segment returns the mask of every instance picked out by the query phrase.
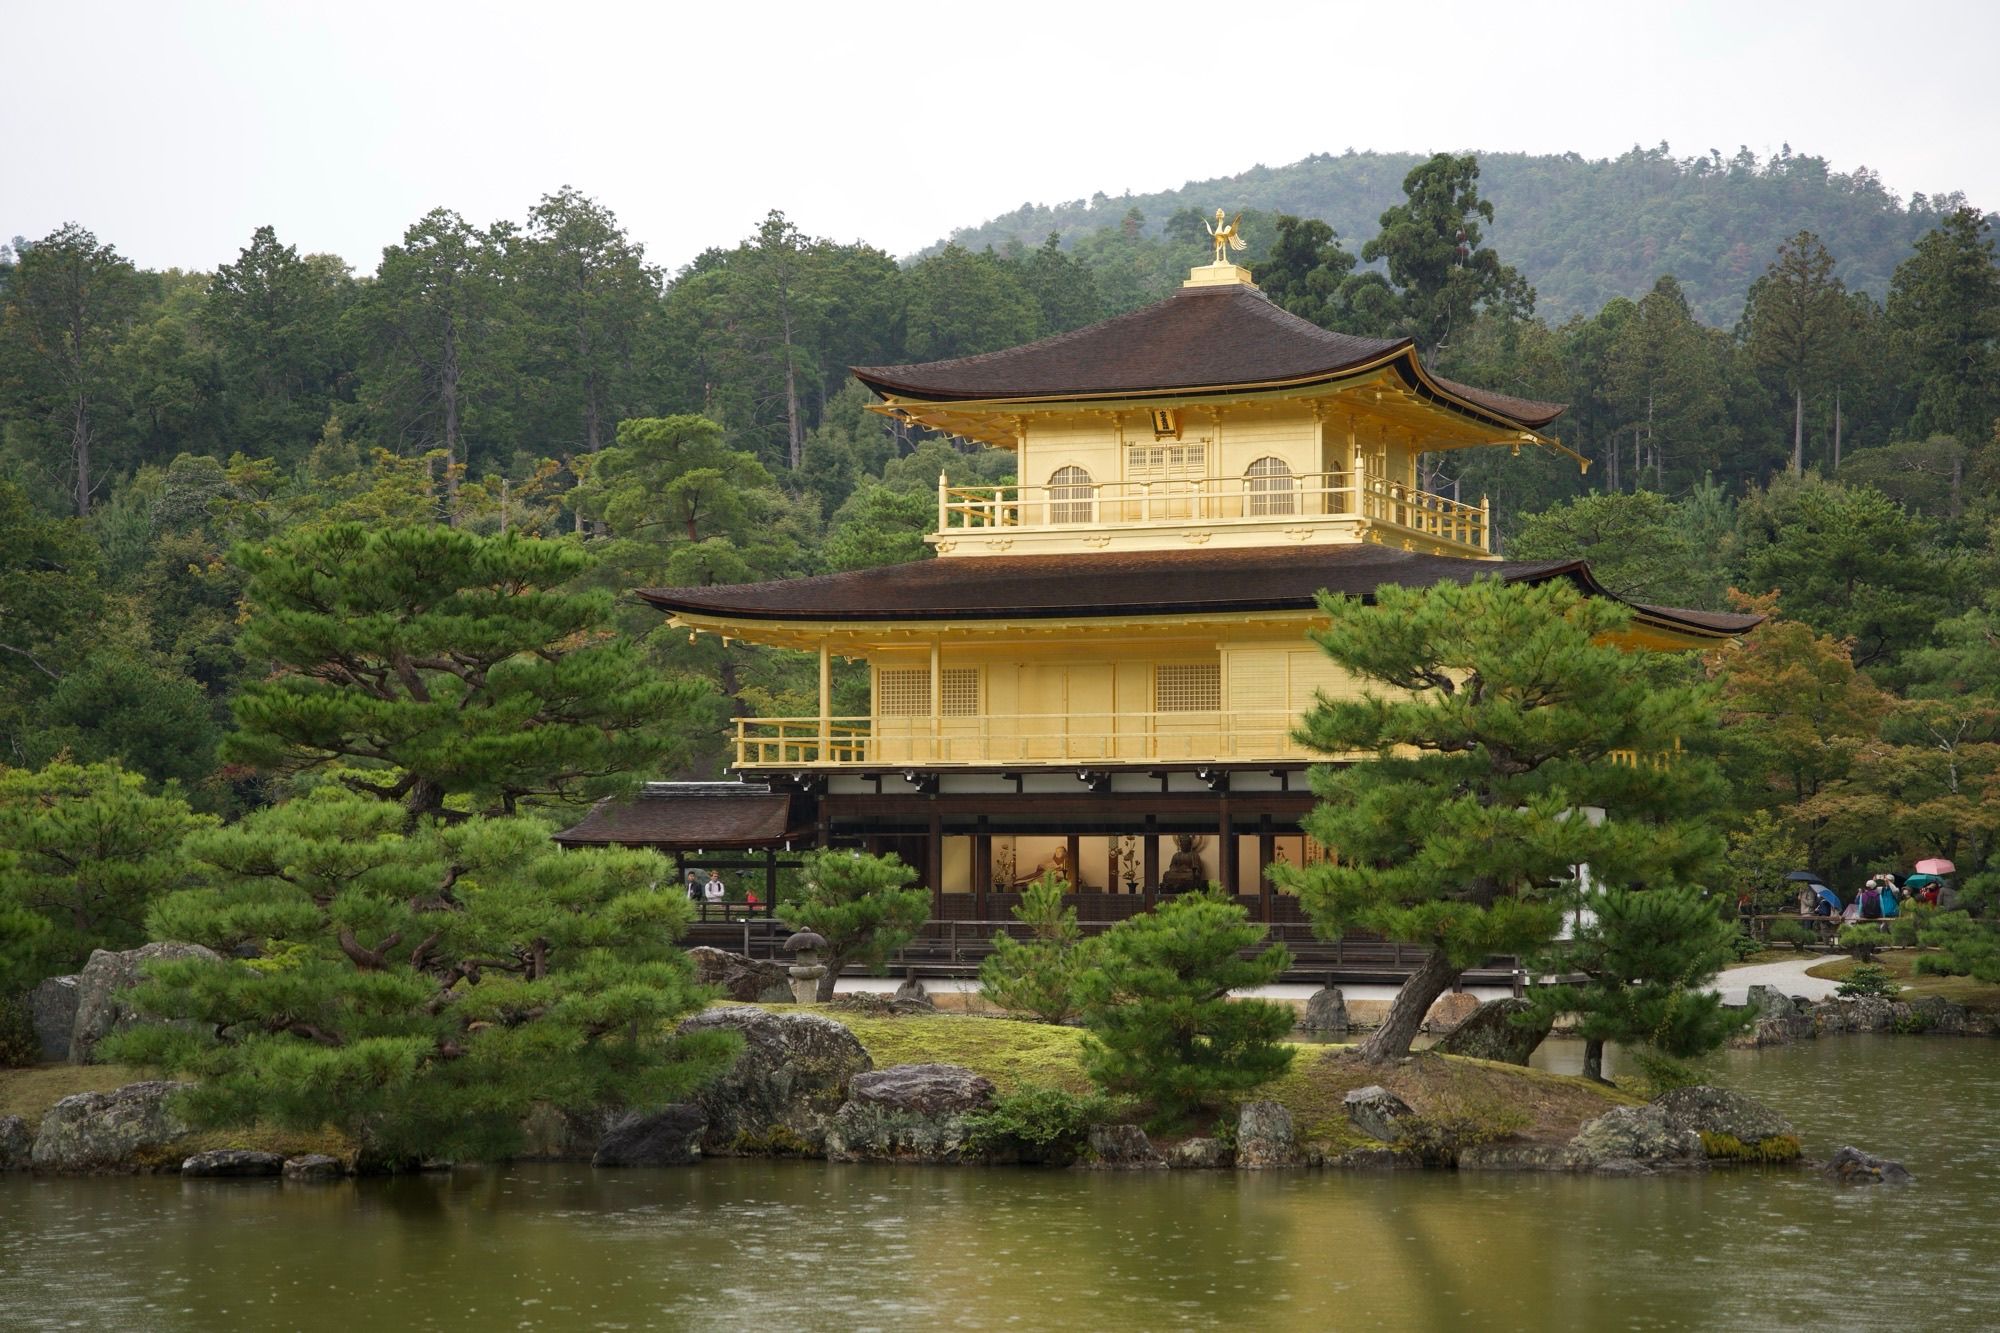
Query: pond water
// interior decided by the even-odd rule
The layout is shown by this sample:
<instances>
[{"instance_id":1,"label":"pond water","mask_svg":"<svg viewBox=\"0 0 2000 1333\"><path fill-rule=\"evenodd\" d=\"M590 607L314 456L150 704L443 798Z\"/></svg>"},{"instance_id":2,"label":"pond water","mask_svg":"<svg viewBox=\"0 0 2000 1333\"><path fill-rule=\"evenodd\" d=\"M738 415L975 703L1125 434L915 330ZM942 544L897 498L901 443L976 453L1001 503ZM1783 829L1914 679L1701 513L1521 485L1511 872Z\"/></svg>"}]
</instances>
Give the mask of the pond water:
<instances>
[{"instance_id":1,"label":"pond water","mask_svg":"<svg viewBox=\"0 0 2000 1333\"><path fill-rule=\"evenodd\" d=\"M1730 1329L1995 1328L2000 1312L2000 1049L1976 1040L1847 1037L1716 1057L1711 1077L1786 1107L1817 1154L1847 1142L1906 1161L1918 1178L1914 1188L1839 1189L1802 1173L1749 1171L1633 1180L1485 1174L1100 1173L710 1161L695 1169L617 1172L541 1164L318 1187L151 1178L53 1179L0 1176L0 1329L593 1329L870 1328L1453 1328Z\"/></svg>"}]
</instances>

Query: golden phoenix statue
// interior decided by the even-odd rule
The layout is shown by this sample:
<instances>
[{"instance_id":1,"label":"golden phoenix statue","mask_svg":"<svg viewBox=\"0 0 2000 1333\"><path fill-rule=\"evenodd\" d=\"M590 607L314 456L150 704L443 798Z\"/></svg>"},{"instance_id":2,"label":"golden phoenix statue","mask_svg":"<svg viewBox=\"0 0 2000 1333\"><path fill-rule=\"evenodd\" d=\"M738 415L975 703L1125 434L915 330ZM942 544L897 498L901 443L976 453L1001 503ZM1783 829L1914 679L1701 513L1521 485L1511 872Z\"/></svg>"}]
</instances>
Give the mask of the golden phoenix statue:
<instances>
[{"instance_id":1,"label":"golden phoenix statue","mask_svg":"<svg viewBox=\"0 0 2000 1333\"><path fill-rule=\"evenodd\" d=\"M1217 208L1214 222L1204 224L1214 243L1214 263L1218 265L1228 262L1226 253L1230 250L1241 251L1247 249L1247 243L1242 238L1240 232L1241 212L1232 220L1225 222L1225 210Z\"/></svg>"}]
</instances>

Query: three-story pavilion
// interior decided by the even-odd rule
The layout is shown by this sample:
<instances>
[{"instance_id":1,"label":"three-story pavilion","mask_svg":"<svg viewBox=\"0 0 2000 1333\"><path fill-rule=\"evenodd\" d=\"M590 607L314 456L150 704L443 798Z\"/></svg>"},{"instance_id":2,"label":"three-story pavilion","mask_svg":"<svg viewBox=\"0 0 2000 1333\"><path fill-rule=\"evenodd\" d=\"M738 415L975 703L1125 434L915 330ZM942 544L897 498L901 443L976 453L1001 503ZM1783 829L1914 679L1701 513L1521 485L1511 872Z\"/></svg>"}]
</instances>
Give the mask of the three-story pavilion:
<instances>
[{"instance_id":1,"label":"three-story pavilion","mask_svg":"<svg viewBox=\"0 0 2000 1333\"><path fill-rule=\"evenodd\" d=\"M1120 317L1008 350L933 363L855 368L884 415L1015 452L1017 484L959 487L939 477L933 558L899 566L756 584L642 590L677 626L818 655L818 709L812 717L738 719L733 768L768 789L761 818L776 835L897 852L920 872L940 918L993 919L1040 869L1058 869L1084 896L1085 917L1119 917L1188 882L1191 869L1246 898L1264 921L1293 916L1265 873L1272 862L1316 856L1298 823L1312 802L1303 770L1315 760L1290 734L1318 691L1335 696L1358 688L1309 641L1319 590L1366 598L1381 584L1420 585L1492 575L1515 581L1569 580L1591 595L1608 596L1581 561L1510 562L1493 555L1489 510L1419 489L1421 455L1464 448L1563 448L1547 431L1563 408L1478 389L1432 374L1409 342L1332 334L1277 307L1235 263L1200 266L1173 297ZM1633 645L1667 650L1705 647L1747 629L1757 618L1634 604ZM675 800L659 788L647 798L594 811L565 841L644 841ZM829 674L835 657L866 662L872 687L866 716L833 715ZM685 808L673 818L696 830L723 805Z\"/></svg>"}]
</instances>

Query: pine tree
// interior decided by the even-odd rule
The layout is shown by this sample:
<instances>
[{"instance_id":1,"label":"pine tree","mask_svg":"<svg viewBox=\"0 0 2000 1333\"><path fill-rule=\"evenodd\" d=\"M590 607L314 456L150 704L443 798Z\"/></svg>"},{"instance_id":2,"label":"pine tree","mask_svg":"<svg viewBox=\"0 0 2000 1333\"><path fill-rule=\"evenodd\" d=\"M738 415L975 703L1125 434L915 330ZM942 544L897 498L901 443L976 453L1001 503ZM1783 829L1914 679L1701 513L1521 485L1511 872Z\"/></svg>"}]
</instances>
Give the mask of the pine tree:
<instances>
[{"instance_id":1,"label":"pine tree","mask_svg":"<svg viewBox=\"0 0 2000 1333\"><path fill-rule=\"evenodd\" d=\"M1317 929L1331 938L1354 927L1431 950L1429 958L1399 989L1385 1024L1360 1048L1365 1058L1379 1062L1405 1054L1431 1004L1464 969L1491 955L1528 953L1555 936L1565 885L1583 863L1604 883L1635 886L1699 882L1721 848L1707 820L1722 792L1710 750L1716 721L1704 691L1681 680L1683 663L1618 647L1614 638L1630 624L1630 611L1609 599L1586 598L1568 584L1509 585L1495 579L1416 590L1383 586L1370 601L1320 597L1329 626L1312 637L1365 688L1360 698L1321 698L1295 735L1320 753L1371 758L1312 770L1318 803L1303 827L1338 856L1318 865L1274 872L1299 891ZM1586 806L1605 810L1601 823L1581 815Z\"/></svg>"},{"instance_id":2,"label":"pine tree","mask_svg":"<svg viewBox=\"0 0 2000 1333\"><path fill-rule=\"evenodd\" d=\"M247 685L234 704L239 730L225 744L225 757L271 770L297 771L339 762L369 767L344 774L350 786L405 803L412 817L437 812L453 794L508 812L528 796L577 800L620 789L638 772L664 767L682 743L705 688L648 671L635 645L609 633L612 594L564 587L591 569L593 558L574 544L505 535L490 537L435 526L371 528L349 523L296 531L263 544L238 546L233 559L247 572L251 617L240 642L246 656L275 663L275 675Z\"/></svg>"},{"instance_id":3,"label":"pine tree","mask_svg":"<svg viewBox=\"0 0 2000 1333\"><path fill-rule=\"evenodd\" d=\"M426 1157L495 1158L516 1149L521 1119L537 1102L575 1111L673 1101L728 1065L731 1039L674 1036L670 1024L706 998L674 943L689 915L668 863L655 853L610 849L563 853L550 844L546 826L531 819L476 819L406 831L398 808L328 783L299 798L189 839L187 851L210 884L163 899L148 918L155 935L198 942L248 961L187 960L159 966L134 1001L155 1016L194 1021L122 1033L105 1052L199 1079L183 1109L196 1123L221 1127L261 1122L302 1130L331 1125L361 1142L370 1157L390 1165Z\"/></svg>"},{"instance_id":4,"label":"pine tree","mask_svg":"<svg viewBox=\"0 0 2000 1333\"><path fill-rule=\"evenodd\" d=\"M1049 871L1027 886L1012 914L1031 934L1025 941L1003 931L992 936L992 952L981 964L979 977L982 995L1012 1014L1031 1015L1044 1023L1066 1023L1079 1010L1083 974L1096 965L1100 940L1083 938L1074 907L1064 904L1071 887Z\"/></svg>"},{"instance_id":5,"label":"pine tree","mask_svg":"<svg viewBox=\"0 0 2000 1333\"><path fill-rule=\"evenodd\" d=\"M1476 156L1439 153L1410 171L1402 183L1407 200L1380 215L1378 235L1365 244L1360 257L1368 263L1386 260L1389 279L1398 290L1403 324L1422 352L1437 354L1484 309L1524 318L1534 310L1535 293L1515 268L1501 263L1496 252L1483 244L1479 222L1493 223L1494 209L1478 192L1479 165Z\"/></svg>"},{"instance_id":6,"label":"pine tree","mask_svg":"<svg viewBox=\"0 0 2000 1333\"><path fill-rule=\"evenodd\" d=\"M1683 884L1637 890L1614 885L1580 899L1592 915L1571 938L1556 947L1537 970L1586 973L1589 982L1534 987L1528 1021L1549 1022L1564 1014L1576 1015L1586 1045L1583 1075L1601 1081L1605 1042L1647 1046L1668 1057L1685 1058L1712 1052L1745 1025L1746 1015L1723 1009L1721 995L1704 988L1732 958L1736 928L1699 889Z\"/></svg>"},{"instance_id":7,"label":"pine tree","mask_svg":"<svg viewBox=\"0 0 2000 1333\"><path fill-rule=\"evenodd\" d=\"M1231 1000L1230 992L1270 984L1292 964L1289 952L1277 943L1252 957L1241 956L1264 937L1242 907L1212 890L1169 898L1153 912L1127 918L1104 935L1097 965L1081 978L1082 1018L1091 1035L1082 1052L1085 1071L1105 1092L1136 1096L1151 1107L1153 1124L1175 1125L1220 1095L1249 1090L1285 1072L1294 1055L1282 1042L1295 1018L1289 1008L1263 1000Z\"/></svg>"},{"instance_id":8,"label":"pine tree","mask_svg":"<svg viewBox=\"0 0 2000 1333\"><path fill-rule=\"evenodd\" d=\"M874 855L839 849L825 849L807 854L802 874L803 897L782 906L783 918L797 930L818 932L826 941L826 970L818 982L817 999L823 1003L833 998L839 974L850 964L881 965L916 934L930 918L932 896L923 888L909 888L917 873L893 855Z\"/></svg>"},{"instance_id":9,"label":"pine tree","mask_svg":"<svg viewBox=\"0 0 2000 1333\"><path fill-rule=\"evenodd\" d=\"M1849 314L1844 286L1833 274L1834 260L1815 234L1803 230L1779 248L1776 258L1750 289L1744 318L1748 350L1755 361L1778 372L1793 400L1791 471L1796 475L1803 471L1806 394L1832 372Z\"/></svg>"},{"instance_id":10,"label":"pine tree","mask_svg":"<svg viewBox=\"0 0 2000 1333\"><path fill-rule=\"evenodd\" d=\"M1914 244L1914 253L1894 271L1886 306L1887 319L1917 396L1908 431L1915 438L1948 432L1969 448L1987 438L2000 411L2000 272L1989 222L1972 208L1958 208Z\"/></svg>"}]
</instances>

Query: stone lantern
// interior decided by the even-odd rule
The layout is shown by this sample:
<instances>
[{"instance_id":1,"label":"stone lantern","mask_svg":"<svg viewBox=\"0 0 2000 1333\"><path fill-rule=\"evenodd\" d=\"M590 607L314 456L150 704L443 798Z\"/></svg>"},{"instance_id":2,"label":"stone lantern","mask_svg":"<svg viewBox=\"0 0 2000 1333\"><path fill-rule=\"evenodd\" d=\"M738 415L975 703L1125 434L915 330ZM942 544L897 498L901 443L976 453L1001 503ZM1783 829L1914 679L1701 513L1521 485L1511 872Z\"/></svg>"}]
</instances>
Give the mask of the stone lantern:
<instances>
[{"instance_id":1,"label":"stone lantern","mask_svg":"<svg viewBox=\"0 0 2000 1333\"><path fill-rule=\"evenodd\" d=\"M827 944L823 936L810 930L802 930L790 936L784 943L784 948L793 955L793 962L789 969L789 979L795 1002L808 1005L816 1001L819 980L825 975L827 969L820 961L820 952Z\"/></svg>"}]
</instances>

